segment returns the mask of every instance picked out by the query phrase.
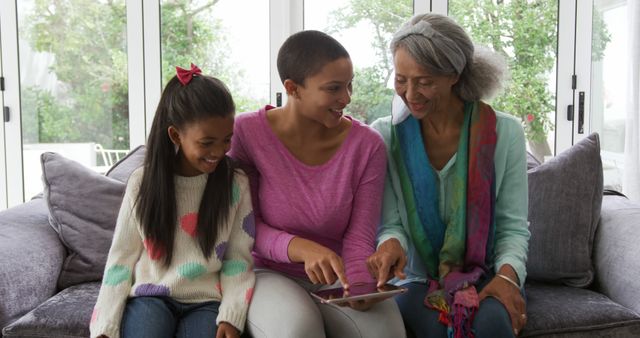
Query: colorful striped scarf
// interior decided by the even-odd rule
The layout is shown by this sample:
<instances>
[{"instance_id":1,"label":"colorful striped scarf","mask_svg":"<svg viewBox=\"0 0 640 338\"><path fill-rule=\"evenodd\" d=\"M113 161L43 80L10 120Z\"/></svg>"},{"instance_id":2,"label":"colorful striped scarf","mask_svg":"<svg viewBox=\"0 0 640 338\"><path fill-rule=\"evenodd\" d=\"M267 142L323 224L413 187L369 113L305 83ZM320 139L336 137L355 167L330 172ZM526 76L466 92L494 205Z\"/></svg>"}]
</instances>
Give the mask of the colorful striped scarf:
<instances>
[{"instance_id":1,"label":"colorful striped scarf","mask_svg":"<svg viewBox=\"0 0 640 338\"><path fill-rule=\"evenodd\" d=\"M471 326L479 304L478 296L474 285L488 272L493 250L495 190L494 154L497 137L496 130L496 116L491 107L481 102L466 102L464 108L465 114L457 152L457 160L453 180L454 194L448 197L451 218L447 224L443 223L438 207L437 176L429 161L423 144L419 121L410 116L392 128L391 143L392 159L398 168L402 192L405 201L411 238L418 254L425 265L430 283L425 305L440 312L439 321L448 326L449 337L474 337Z\"/></svg>"}]
</instances>

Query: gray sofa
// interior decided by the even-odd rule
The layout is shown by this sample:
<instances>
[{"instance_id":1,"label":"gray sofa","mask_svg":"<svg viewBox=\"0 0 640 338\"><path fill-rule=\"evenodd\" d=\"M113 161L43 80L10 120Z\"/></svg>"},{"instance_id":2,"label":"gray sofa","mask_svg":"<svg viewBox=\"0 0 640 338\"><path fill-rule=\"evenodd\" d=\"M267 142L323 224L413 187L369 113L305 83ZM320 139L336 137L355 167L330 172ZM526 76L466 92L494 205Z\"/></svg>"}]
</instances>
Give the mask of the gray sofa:
<instances>
[{"instance_id":1,"label":"gray sofa","mask_svg":"<svg viewBox=\"0 0 640 338\"><path fill-rule=\"evenodd\" d=\"M597 134L575 146L568 152L545 164L531 163L529 174L530 196L530 227L532 234L528 267L529 275L525 289L528 305L528 323L521 335L525 337L640 337L640 205L620 196L607 195L602 198L602 171ZM67 228L60 222L73 222L68 214L59 214L66 208L74 208L55 201L56 190L75 183L66 181L52 182L69 174L77 182L79 175L67 167L68 163L59 164L61 159L49 157L43 167L45 174L45 193L23 204L0 213L0 326L4 337L86 337L94 303L100 286L99 278L89 273L83 275L73 270L71 257L96 246L93 234L83 240L90 244L73 249L74 235L84 230ZM107 173L108 178L123 184L133 168L140 164L143 151L136 150ZM88 198L86 192L69 191L70 198L81 204ZM102 271L104 262L96 267L85 266L86 270ZM74 189L93 189L85 183L78 183ZM99 210L84 216L84 222L91 219Z\"/></svg>"}]
</instances>

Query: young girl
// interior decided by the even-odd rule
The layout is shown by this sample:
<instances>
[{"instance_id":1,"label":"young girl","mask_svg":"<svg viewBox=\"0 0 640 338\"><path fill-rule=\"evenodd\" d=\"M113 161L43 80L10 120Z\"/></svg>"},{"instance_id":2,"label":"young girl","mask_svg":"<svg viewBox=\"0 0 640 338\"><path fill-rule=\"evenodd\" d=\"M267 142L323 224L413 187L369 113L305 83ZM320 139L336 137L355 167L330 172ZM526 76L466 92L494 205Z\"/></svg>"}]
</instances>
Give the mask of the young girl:
<instances>
[{"instance_id":1,"label":"young girl","mask_svg":"<svg viewBox=\"0 0 640 338\"><path fill-rule=\"evenodd\" d=\"M315 303L308 292L339 281L344 287L374 280L366 267L366 260L374 252L376 228L380 219L386 164L385 146L379 134L367 126L342 114L350 102L353 67L348 53L340 43L326 34L316 31L303 31L290 36L281 47L277 59L277 67L288 97L284 108L267 106L259 111L240 115L235 126L233 146L230 155L246 165L250 175L255 180L254 193L257 234L254 256L258 267L255 297L249 310L248 331L262 337L392 337L403 338L405 333L399 310L392 299L379 302L354 302L344 307ZM272 311L275 303L280 311Z\"/></svg>"},{"instance_id":2,"label":"young girl","mask_svg":"<svg viewBox=\"0 0 640 338\"><path fill-rule=\"evenodd\" d=\"M91 337L218 337L238 337L243 330L248 306L252 296L255 277L252 268L251 250L254 242L255 228L247 177L236 169L225 154L229 149L233 128L235 107L231 96L224 84L216 78L205 76L192 64L189 71L177 67L177 73L166 86L156 112L148 142L144 166L134 171L129 180L118 218L113 241L106 264L101 290L91 320Z\"/></svg>"}]
</instances>

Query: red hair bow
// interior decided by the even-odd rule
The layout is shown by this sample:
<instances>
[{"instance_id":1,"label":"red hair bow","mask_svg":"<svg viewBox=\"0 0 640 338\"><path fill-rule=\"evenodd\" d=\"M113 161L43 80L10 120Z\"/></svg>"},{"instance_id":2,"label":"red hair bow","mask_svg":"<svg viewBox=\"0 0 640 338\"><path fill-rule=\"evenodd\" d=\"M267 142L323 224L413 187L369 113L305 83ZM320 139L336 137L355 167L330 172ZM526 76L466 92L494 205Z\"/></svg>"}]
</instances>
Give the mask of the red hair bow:
<instances>
[{"instance_id":1,"label":"red hair bow","mask_svg":"<svg viewBox=\"0 0 640 338\"><path fill-rule=\"evenodd\" d=\"M195 65L191 62L191 69L189 70L176 66L176 74L178 79L183 86L187 85L192 79L194 74L198 74L197 75L201 74L201 70Z\"/></svg>"}]
</instances>

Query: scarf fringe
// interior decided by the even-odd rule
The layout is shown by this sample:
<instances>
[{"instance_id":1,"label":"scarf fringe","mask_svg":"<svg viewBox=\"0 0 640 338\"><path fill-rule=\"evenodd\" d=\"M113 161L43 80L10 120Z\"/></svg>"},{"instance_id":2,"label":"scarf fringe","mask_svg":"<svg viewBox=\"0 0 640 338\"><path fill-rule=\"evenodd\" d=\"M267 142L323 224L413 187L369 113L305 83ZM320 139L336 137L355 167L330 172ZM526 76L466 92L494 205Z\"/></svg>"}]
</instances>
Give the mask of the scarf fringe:
<instances>
[{"instance_id":1,"label":"scarf fringe","mask_svg":"<svg viewBox=\"0 0 640 338\"><path fill-rule=\"evenodd\" d=\"M438 321L447 327L447 334L448 338L474 338L475 334L472 326L474 319L479 307L479 298L476 290L474 286L470 286L459 291L455 292L453 306L450 308L445 299L443 290L439 289L429 293L423 303L428 307L439 312Z\"/></svg>"},{"instance_id":2,"label":"scarf fringe","mask_svg":"<svg viewBox=\"0 0 640 338\"><path fill-rule=\"evenodd\" d=\"M455 305L452 316L452 325L448 327L447 331L450 338L474 338L475 336L472 325L477 309L476 307L467 307L460 305Z\"/></svg>"},{"instance_id":3,"label":"scarf fringe","mask_svg":"<svg viewBox=\"0 0 640 338\"><path fill-rule=\"evenodd\" d=\"M432 297L428 296L425 299L424 303L427 307L432 309L438 311L439 314L438 321L442 324L446 326L450 326L451 322L449 312L450 314L450 308L449 306L443 297L438 296Z\"/></svg>"}]
</instances>

